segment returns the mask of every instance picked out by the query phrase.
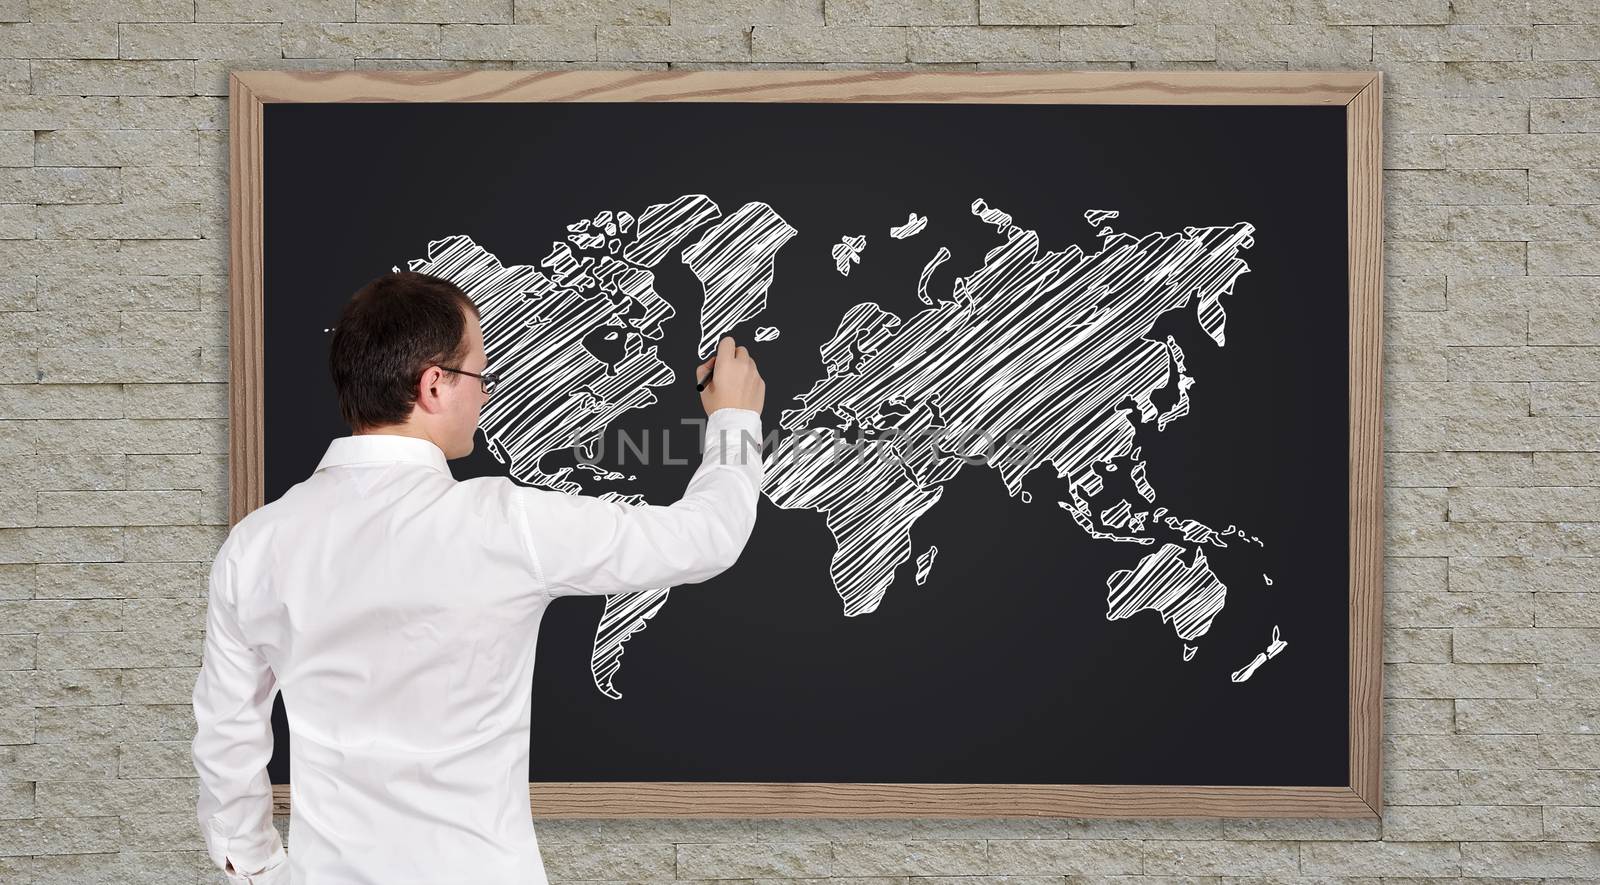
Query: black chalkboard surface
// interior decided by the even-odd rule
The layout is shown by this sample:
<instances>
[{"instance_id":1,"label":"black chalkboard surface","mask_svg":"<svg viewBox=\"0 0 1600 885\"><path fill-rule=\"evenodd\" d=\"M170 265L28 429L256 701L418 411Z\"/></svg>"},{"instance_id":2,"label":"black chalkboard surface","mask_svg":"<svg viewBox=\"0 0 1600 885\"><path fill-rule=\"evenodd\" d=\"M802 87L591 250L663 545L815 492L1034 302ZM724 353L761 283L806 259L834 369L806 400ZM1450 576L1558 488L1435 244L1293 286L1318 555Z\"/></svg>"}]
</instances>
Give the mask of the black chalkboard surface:
<instances>
[{"instance_id":1,"label":"black chalkboard surface","mask_svg":"<svg viewBox=\"0 0 1600 885\"><path fill-rule=\"evenodd\" d=\"M669 504L698 464L694 371L705 336L728 330L751 349L767 382L768 481L753 536L736 566L706 583L680 587L603 663L595 653L605 597L557 599L538 636L530 781L1346 786L1351 784L1349 418L1346 107L1192 105L677 102L266 103L263 143L265 501L307 476L342 425L326 372L327 332L345 299L373 277L396 266L452 276L485 307L492 283L461 268L468 257L524 267L509 306L568 288L613 299L615 331L658 355L656 374L632 380L589 471L571 447L540 449L513 420L486 416L473 455L450 463L457 478L494 475ZM877 466L818 468L797 454L799 436L890 444L893 429L955 427L965 414L1014 440L990 460L953 458L970 439ZM484 315L490 367L534 328ZM288 782L288 737L280 699L271 779ZM591 338L597 376L622 357ZM825 489L852 469L863 488L852 495ZM647 458L618 445L624 435L657 447ZM724 254L745 254L751 267L717 265Z\"/></svg>"}]
</instances>

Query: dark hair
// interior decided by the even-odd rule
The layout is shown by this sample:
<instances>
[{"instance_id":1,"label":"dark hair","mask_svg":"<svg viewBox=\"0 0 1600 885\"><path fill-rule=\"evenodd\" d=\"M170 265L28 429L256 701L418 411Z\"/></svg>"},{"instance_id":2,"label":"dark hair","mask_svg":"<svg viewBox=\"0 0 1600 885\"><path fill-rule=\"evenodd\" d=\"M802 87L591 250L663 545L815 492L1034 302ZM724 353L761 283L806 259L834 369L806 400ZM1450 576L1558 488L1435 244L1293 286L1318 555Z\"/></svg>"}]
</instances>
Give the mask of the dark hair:
<instances>
[{"instance_id":1,"label":"dark hair","mask_svg":"<svg viewBox=\"0 0 1600 885\"><path fill-rule=\"evenodd\" d=\"M329 366L344 420L356 431L406 422L416 401L416 385L426 367L435 364L456 367L466 355L466 310L479 317L477 307L454 283L438 277L410 271L384 273L361 288L343 308L334 329L329 356Z\"/></svg>"}]
</instances>

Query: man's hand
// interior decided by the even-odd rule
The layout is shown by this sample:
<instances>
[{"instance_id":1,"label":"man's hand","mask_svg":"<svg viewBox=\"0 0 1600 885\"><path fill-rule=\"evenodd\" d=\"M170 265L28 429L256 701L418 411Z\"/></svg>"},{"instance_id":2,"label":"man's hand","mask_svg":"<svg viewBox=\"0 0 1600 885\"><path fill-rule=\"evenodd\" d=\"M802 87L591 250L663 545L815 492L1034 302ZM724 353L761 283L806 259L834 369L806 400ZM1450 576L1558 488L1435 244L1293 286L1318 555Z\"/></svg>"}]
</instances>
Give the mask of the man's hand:
<instances>
[{"instance_id":1,"label":"man's hand","mask_svg":"<svg viewBox=\"0 0 1600 885\"><path fill-rule=\"evenodd\" d=\"M701 393L702 404L708 416L720 408L728 407L741 408L761 412L764 406L765 384L758 371L755 362L745 346L737 346L732 336L723 336L719 341L717 353L697 368L697 382L703 381L714 365L716 370L710 382Z\"/></svg>"}]
</instances>

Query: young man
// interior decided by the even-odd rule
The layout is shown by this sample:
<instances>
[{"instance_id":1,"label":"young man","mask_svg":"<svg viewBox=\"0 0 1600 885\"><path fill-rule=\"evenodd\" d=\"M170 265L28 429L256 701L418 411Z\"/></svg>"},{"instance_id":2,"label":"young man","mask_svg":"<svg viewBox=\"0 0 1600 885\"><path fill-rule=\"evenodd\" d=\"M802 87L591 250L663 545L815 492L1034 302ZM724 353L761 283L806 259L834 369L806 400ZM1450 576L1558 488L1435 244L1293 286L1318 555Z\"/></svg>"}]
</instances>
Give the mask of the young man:
<instances>
[{"instance_id":1,"label":"young man","mask_svg":"<svg viewBox=\"0 0 1600 885\"><path fill-rule=\"evenodd\" d=\"M760 417L765 386L747 350L726 336L696 378L716 370L701 396L707 418L701 464L675 504L635 506L525 487L501 477L455 481L446 462L472 452L479 413L498 379L488 368L476 307L454 284L436 277L402 271L383 275L358 292L344 309L332 339L330 365L342 412L354 434L333 440L313 475L234 525L211 568L203 665L192 696L198 729L191 747L200 781L198 816L210 857L231 881L304 885L484 885L546 883L531 816L528 787L532 671L541 616L556 595L621 593L705 581L734 564L753 529L762 474ZM289 854L272 823L268 761L272 753L272 699L281 688L289 715L292 810Z\"/></svg>"}]
</instances>

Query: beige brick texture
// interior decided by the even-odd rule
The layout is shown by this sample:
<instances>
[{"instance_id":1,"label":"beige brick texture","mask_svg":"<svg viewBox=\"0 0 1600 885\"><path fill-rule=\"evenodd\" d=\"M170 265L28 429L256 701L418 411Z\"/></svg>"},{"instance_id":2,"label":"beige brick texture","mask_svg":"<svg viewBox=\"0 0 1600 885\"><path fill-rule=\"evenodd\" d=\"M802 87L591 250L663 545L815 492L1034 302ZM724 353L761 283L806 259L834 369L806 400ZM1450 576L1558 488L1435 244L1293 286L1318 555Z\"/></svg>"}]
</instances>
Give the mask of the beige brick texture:
<instances>
[{"instance_id":1,"label":"beige brick texture","mask_svg":"<svg viewBox=\"0 0 1600 885\"><path fill-rule=\"evenodd\" d=\"M1588 0L432 0L0 0L0 422L0 883L215 883L194 816L191 692L202 656L207 566L227 530L227 71L234 68L343 69L769 68L1182 70L1363 68L1385 71L1385 801L1381 820L557 820L539 825L548 871L555 882L793 883L840 880L858 885L961 885L1600 882L1600 3Z\"/></svg>"}]
</instances>

